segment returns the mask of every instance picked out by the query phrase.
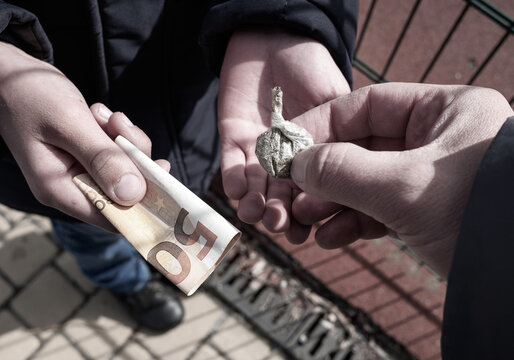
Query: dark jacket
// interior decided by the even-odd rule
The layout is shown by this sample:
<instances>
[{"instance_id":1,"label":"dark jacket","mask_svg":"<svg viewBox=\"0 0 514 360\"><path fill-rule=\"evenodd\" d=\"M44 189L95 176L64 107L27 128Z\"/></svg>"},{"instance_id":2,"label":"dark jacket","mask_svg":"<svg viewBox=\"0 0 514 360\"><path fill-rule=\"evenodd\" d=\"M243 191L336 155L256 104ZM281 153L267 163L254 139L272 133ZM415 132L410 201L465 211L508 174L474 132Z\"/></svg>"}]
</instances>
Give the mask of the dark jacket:
<instances>
[{"instance_id":1,"label":"dark jacket","mask_svg":"<svg viewBox=\"0 0 514 360\"><path fill-rule=\"evenodd\" d=\"M219 145L216 126L217 75L221 66L227 42L235 28L247 26L279 26L320 40L329 50L345 76L351 82L351 58L356 28L357 0L233 0L229 1L155 0L81 0L14 0L7 2L0 0L0 40L10 42L36 57L55 64L80 90L88 103L103 102L115 111L122 111L149 136L153 144L153 158L167 158L172 164L172 174L197 194L201 194L208 188L212 176L219 166ZM57 217L64 216L59 212L39 204L32 195L17 166L4 144L0 144L0 202L21 210Z\"/></svg>"},{"instance_id":2,"label":"dark jacket","mask_svg":"<svg viewBox=\"0 0 514 360\"><path fill-rule=\"evenodd\" d=\"M448 283L444 314L442 344L443 359L514 359L514 191L514 117L511 117L503 126L486 153L475 178L472 190L465 211Z\"/></svg>"}]
</instances>

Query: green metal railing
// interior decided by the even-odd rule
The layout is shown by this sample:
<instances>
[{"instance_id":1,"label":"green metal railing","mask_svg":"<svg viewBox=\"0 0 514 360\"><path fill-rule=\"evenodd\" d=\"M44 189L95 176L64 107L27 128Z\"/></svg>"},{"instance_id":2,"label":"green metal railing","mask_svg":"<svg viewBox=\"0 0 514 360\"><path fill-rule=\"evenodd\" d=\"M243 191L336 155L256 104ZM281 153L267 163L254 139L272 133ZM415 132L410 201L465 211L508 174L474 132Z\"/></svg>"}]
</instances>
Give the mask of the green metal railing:
<instances>
[{"instance_id":1,"label":"green metal railing","mask_svg":"<svg viewBox=\"0 0 514 360\"><path fill-rule=\"evenodd\" d=\"M447 48L450 41L471 8L475 9L495 23L503 29L504 33L495 45L468 80L466 84L473 85L478 77L506 42L510 36L514 36L514 21L510 16L491 4L490 2L483 0L463 0L465 5L455 20L449 31L444 38L441 44L434 54L419 80L419 82L424 82L432 71L437 65L443 51ZM380 71L367 64L365 59L359 58L359 53L369 25L372 20L373 16L378 0L372 0L362 25L360 35L357 40L353 62L354 68L376 83L386 82L391 81L386 76L392 64L418 10L422 0L416 0L413 5L402 29L388 57L382 70ZM513 85L510 90L510 94L506 94L507 98L512 106L514 102L514 79L510 79Z\"/></svg>"}]
</instances>

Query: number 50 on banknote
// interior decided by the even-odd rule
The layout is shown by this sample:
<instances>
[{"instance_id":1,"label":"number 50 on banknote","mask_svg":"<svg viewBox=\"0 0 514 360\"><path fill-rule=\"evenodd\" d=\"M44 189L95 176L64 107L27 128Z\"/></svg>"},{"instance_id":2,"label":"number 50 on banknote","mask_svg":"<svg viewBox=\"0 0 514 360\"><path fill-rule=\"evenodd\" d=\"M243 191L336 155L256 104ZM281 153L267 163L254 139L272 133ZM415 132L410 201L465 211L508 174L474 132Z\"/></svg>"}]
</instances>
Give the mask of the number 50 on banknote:
<instances>
[{"instance_id":1,"label":"number 50 on banknote","mask_svg":"<svg viewBox=\"0 0 514 360\"><path fill-rule=\"evenodd\" d=\"M88 174L82 174L75 177L74 181L95 206L127 239L145 259L185 293L192 295L214 270L241 235L240 231L181 183L164 170L126 139L118 135L115 141L133 161L147 180L147 192L141 202L127 208L112 202L99 188Z\"/></svg>"}]
</instances>

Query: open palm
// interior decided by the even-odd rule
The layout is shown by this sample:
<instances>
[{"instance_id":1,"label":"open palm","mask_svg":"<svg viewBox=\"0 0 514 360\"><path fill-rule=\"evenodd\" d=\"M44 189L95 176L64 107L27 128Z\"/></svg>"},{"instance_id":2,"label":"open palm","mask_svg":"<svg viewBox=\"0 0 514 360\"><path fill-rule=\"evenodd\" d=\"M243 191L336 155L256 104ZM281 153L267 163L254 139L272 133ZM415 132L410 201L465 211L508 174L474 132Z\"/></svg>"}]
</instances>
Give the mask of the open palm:
<instances>
[{"instance_id":1,"label":"open palm","mask_svg":"<svg viewBox=\"0 0 514 360\"><path fill-rule=\"evenodd\" d=\"M295 224L291 216L291 200L300 192L289 180L271 178L260 165L255 154L256 138L269 127L271 110L271 89L275 86L281 86L284 93L284 118L291 119L320 104L350 91L348 84L325 47L315 40L276 30L240 30L232 36L226 53L220 78L219 115L219 127L222 151L221 166L224 188L228 198L239 200L238 215L241 220L250 223L255 223L261 220L270 231L277 232L292 231L305 236L310 229Z\"/></svg>"}]
</instances>

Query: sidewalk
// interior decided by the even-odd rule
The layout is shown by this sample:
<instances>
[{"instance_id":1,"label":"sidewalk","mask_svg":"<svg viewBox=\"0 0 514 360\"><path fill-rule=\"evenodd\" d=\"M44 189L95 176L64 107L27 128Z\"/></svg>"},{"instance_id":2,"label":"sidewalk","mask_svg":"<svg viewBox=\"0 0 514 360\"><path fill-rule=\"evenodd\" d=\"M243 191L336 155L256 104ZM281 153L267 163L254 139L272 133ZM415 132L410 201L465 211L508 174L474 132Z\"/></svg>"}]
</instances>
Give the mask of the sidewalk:
<instances>
[{"instance_id":1,"label":"sidewalk","mask_svg":"<svg viewBox=\"0 0 514 360\"><path fill-rule=\"evenodd\" d=\"M81 274L72 256L58 247L52 240L51 228L48 219L19 212L0 205L0 359L12 360L19 359L117 359L132 359L215 360L219 359L272 360L285 359L278 350L271 347L265 338L261 337L237 314L201 288L193 297L182 297L186 315L183 323L175 329L162 334L154 334L140 327L132 320L119 302L107 291L97 288Z\"/></svg>"}]
</instances>

